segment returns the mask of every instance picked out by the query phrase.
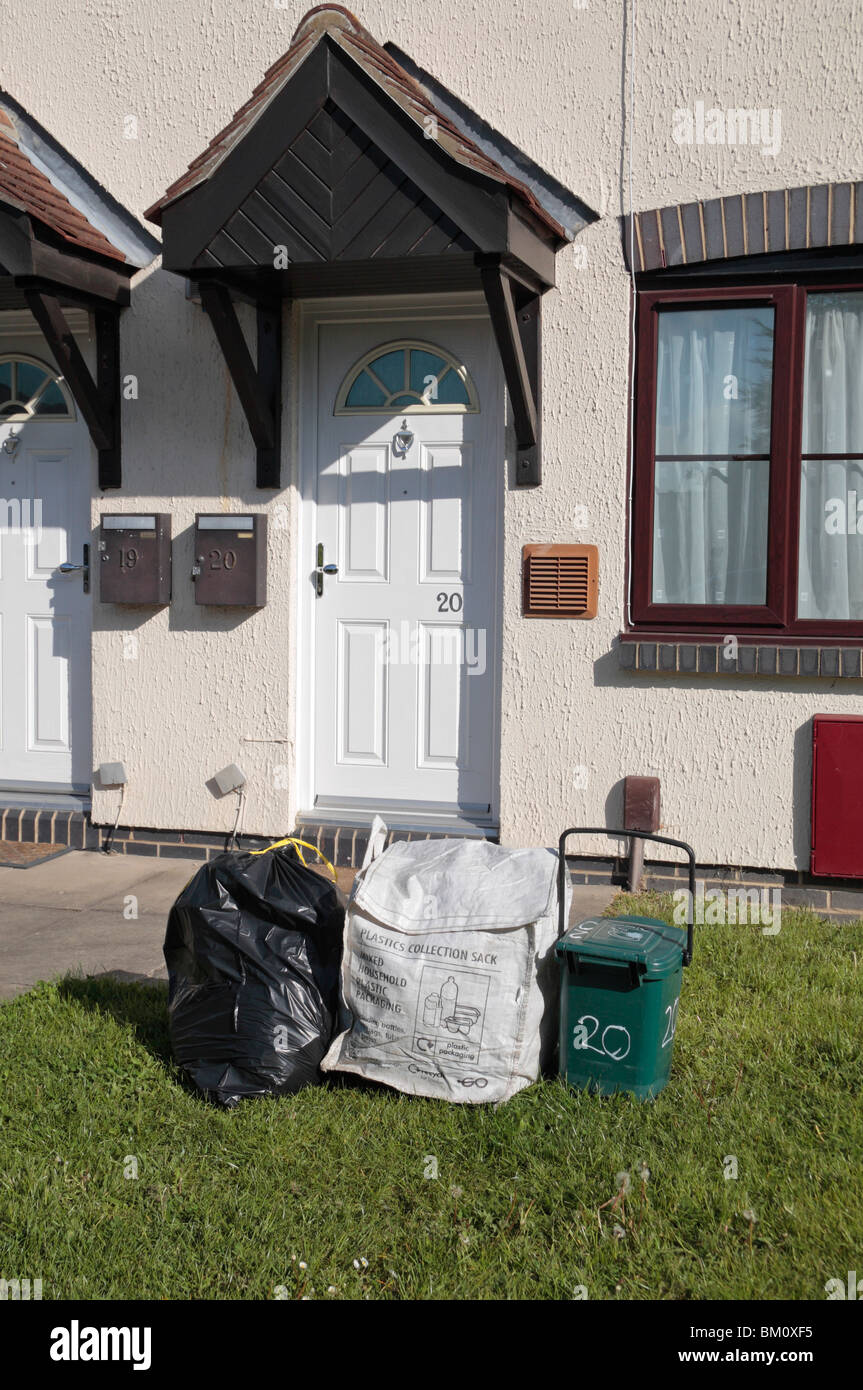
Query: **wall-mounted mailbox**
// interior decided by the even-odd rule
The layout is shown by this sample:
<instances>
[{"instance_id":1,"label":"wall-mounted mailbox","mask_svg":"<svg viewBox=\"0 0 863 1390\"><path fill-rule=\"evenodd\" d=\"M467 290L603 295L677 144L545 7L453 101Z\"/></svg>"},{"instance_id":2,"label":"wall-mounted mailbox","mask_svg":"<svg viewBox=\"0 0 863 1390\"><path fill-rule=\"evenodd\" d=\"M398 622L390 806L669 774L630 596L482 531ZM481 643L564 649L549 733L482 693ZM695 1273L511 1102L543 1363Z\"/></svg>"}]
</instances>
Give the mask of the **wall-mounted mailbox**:
<instances>
[{"instance_id":1,"label":"wall-mounted mailbox","mask_svg":"<svg viewBox=\"0 0 863 1390\"><path fill-rule=\"evenodd\" d=\"M261 607L266 604L266 516L262 514L231 515L222 514L196 514L194 561L192 573L195 584L196 603L207 605Z\"/></svg>"},{"instance_id":2,"label":"wall-mounted mailbox","mask_svg":"<svg viewBox=\"0 0 863 1390\"><path fill-rule=\"evenodd\" d=\"M171 517L168 513L145 514L124 514L114 513L101 515L98 549L99 592L101 601L107 603L161 606L167 605L171 598Z\"/></svg>"}]
</instances>

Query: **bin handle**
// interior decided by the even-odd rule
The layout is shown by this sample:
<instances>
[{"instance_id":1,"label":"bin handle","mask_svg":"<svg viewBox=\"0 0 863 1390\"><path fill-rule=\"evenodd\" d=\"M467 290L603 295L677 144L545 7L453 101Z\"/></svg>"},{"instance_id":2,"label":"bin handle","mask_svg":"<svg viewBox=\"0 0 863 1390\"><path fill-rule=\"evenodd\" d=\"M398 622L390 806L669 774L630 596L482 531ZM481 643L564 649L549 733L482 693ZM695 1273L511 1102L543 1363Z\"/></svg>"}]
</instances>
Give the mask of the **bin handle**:
<instances>
[{"instance_id":1,"label":"bin handle","mask_svg":"<svg viewBox=\"0 0 863 1390\"><path fill-rule=\"evenodd\" d=\"M696 868L694 851L688 843L665 836L638 830L621 830L604 827L598 828L571 827L563 831L559 838L558 851L558 939L564 935L566 929L565 878L566 874L565 857L566 842L569 836L575 834L594 834L617 838L633 837L674 846L686 852L689 862L689 898L687 914L687 942L683 955L683 965L690 965L693 956L694 934L694 911L696 884L695 876Z\"/></svg>"},{"instance_id":2,"label":"bin handle","mask_svg":"<svg viewBox=\"0 0 863 1390\"><path fill-rule=\"evenodd\" d=\"M638 986L641 976L644 972L644 967L639 968L639 963L633 960L628 961L615 958L596 957L591 954L590 961L590 966L609 969L617 973L626 973L633 987ZM566 960L569 973L578 974L581 968L581 963L576 951L565 951Z\"/></svg>"}]
</instances>

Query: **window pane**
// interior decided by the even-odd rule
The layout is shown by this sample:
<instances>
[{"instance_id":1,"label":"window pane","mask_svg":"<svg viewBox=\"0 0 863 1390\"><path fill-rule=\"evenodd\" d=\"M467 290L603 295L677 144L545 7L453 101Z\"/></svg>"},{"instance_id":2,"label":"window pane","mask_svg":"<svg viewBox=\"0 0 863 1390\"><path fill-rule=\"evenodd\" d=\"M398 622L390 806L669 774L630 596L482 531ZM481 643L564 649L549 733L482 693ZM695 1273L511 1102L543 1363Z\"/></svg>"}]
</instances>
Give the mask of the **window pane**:
<instances>
[{"instance_id":1,"label":"window pane","mask_svg":"<svg viewBox=\"0 0 863 1390\"><path fill-rule=\"evenodd\" d=\"M391 394L401 391L405 385L405 350L395 350L379 356L371 364L371 369Z\"/></svg>"},{"instance_id":2,"label":"window pane","mask_svg":"<svg viewBox=\"0 0 863 1390\"><path fill-rule=\"evenodd\" d=\"M41 395L35 408L36 415L68 415L68 407L62 391L56 382L51 382Z\"/></svg>"},{"instance_id":3,"label":"window pane","mask_svg":"<svg viewBox=\"0 0 863 1390\"><path fill-rule=\"evenodd\" d=\"M382 407L385 403L385 398L380 388L366 372L362 370L353 383L346 399L346 405L353 407Z\"/></svg>"},{"instance_id":4,"label":"window pane","mask_svg":"<svg viewBox=\"0 0 863 1390\"><path fill-rule=\"evenodd\" d=\"M770 429L774 312L772 305L660 312L658 337L656 453L662 455L768 453L770 449Z\"/></svg>"},{"instance_id":5,"label":"window pane","mask_svg":"<svg viewBox=\"0 0 863 1390\"><path fill-rule=\"evenodd\" d=\"M0 363L0 404L7 402L11 399L12 391L12 384L11 380L12 368L12 363L8 361L4 363Z\"/></svg>"},{"instance_id":6,"label":"window pane","mask_svg":"<svg viewBox=\"0 0 863 1390\"><path fill-rule=\"evenodd\" d=\"M45 371L30 363L20 361L16 364L17 372L17 391L18 397L21 401L28 402L44 382L46 375Z\"/></svg>"},{"instance_id":7,"label":"window pane","mask_svg":"<svg viewBox=\"0 0 863 1390\"><path fill-rule=\"evenodd\" d=\"M769 477L769 460L715 462L657 462L655 468L653 571L652 599L654 603L681 604L763 605L766 601L766 566Z\"/></svg>"},{"instance_id":8,"label":"window pane","mask_svg":"<svg viewBox=\"0 0 863 1390\"><path fill-rule=\"evenodd\" d=\"M437 400L439 404L459 404L466 407L470 405L470 400L467 388L464 382L455 370L451 369L443 375L438 384L438 393Z\"/></svg>"},{"instance_id":9,"label":"window pane","mask_svg":"<svg viewBox=\"0 0 863 1390\"><path fill-rule=\"evenodd\" d=\"M858 534L858 523L863 531L863 462L850 460L801 460L801 501L799 537L798 616L804 619L863 621L863 534ZM802 453L863 453L863 292L810 293L807 300L802 443Z\"/></svg>"},{"instance_id":10,"label":"window pane","mask_svg":"<svg viewBox=\"0 0 863 1390\"><path fill-rule=\"evenodd\" d=\"M863 461L803 460L802 469L799 552L798 615L801 619L863 620Z\"/></svg>"},{"instance_id":11,"label":"window pane","mask_svg":"<svg viewBox=\"0 0 863 1390\"><path fill-rule=\"evenodd\" d=\"M412 349L410 356L410 388L421 394L426 390L427 383L425 379L430 376L439 378L445 369L447 364L437 355L418 349Z\"/></svg>"},{"instance_id":12,"label":"window pane","mask_svg":"<svg viewBox=\"0 0 863 1390\"><path fill-rule=\"evenodd\" d=\"M806 351L803 412L803 453L842 453L863 452L863 291L809 295L807 300Z\"/></svg>"}]
</instances>

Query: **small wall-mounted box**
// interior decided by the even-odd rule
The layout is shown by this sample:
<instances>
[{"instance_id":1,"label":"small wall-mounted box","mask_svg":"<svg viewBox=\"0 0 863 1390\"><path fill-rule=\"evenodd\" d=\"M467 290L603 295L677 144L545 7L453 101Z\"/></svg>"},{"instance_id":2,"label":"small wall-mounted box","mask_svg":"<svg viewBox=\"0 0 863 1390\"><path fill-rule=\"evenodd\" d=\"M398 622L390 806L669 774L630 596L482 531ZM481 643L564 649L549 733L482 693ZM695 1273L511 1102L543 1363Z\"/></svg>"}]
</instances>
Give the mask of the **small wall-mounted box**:
<instances>
[{"instance_id":1,"label":"small wall-mounted box","mask_svg":"<svg viewBox=\"0 0 863 1390\"><path fill-rule=\"evenodd\" d=\"M99 594L103 603L163 606L171 600L171 517L168 513L134 514L105 513L101 515L98 547Z\"/></svg>"},{"instance_id":2,"label":"small wall-mounted box","mask_svg":"<svg viewBox=\"0 0 863 1390\"><path fill-rule=\"evenodd\" d=\"M267 541L266 516L260 513L240 515L220 514L196 514L193 575L196 603L204 605L262 607L266 604L266 557Z\"/></svg>"},{"instance_id":3,"label":"small wall-mounted box","mask_svg":"<svg viewBox=\"0 0 863 1390\"><path fill-rule=\"evenodd\" d=\"M657 776L635 776L629 775L624 778L624 828L654 833L660 830L660 782Z\"/></svg>"}]
</instances>

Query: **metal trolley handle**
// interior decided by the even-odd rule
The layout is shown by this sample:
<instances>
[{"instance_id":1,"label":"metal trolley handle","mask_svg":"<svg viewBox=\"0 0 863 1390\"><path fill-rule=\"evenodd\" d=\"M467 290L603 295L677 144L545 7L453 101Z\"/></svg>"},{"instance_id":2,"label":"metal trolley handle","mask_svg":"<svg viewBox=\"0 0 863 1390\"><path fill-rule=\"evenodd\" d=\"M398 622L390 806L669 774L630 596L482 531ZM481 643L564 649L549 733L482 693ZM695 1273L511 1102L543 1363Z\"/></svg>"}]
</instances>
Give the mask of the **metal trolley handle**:
<instances>
[{"instance_id":1,"label":"metal trolley handle","mask_svg":"<svg viewBox=\"0 0 863 1390\"><path fill-rule=\"evenodd\" d=\"M565 877L566 873L565 856L566 842L569 836L576 834L586 835L593 834L616 838L634 837L674 846L686 852L689 862L689 898L687 916L687 943L683 955L683 965L690 965L693 955L694 933L694 909L696 886L696 867L694 850L686 842L649 832L617 829L572 827L563 831L559 838L558 853L558 907L559 913L558 936L562 937L565 932Z\"/></svg>"}]
</instances>

